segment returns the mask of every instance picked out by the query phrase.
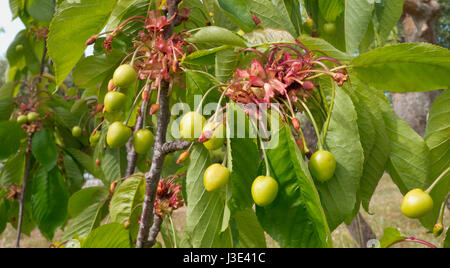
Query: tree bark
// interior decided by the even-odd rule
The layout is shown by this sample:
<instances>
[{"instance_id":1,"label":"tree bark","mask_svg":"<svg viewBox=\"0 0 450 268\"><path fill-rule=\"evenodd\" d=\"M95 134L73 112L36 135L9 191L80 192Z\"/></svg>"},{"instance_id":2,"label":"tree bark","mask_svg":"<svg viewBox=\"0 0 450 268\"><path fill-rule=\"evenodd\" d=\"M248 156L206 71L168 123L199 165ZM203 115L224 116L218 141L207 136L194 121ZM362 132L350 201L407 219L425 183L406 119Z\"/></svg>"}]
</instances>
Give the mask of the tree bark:
<instances>
[{"instance_id":1,"label":"tree bark","mask_svg":"<svg viewBox=\"0 0 450 268\"><path fill-rule=\"evenodd\" d=\"M418 42L437 43L436 26L437 20L440 14L440 6L435 0L405 0L403 12L401 19L404 32L404 41L407 43ZM439 94L439 91L432 92L398 93L393 93L393 107L397 115L408 123L419 135L424 136L428 113L432 103Z\"/></svg>"},{"instance_id":2,"label":"tree bark","mask_svg":"<svg viewBox=\"0 0 450 268\"><path fill-rule=\"evenodd\" d=\"M161 84L160 99L160 109L158 113L158 120L154 146L154 152L150 171L145 174L146 190L138 236L136 247L139 248L147 248L152 246L152 243L149 239L150 233L150 228L153 224L154 216L153 214L157 188L160 178L165 157L169 151L165 151L167 130L170 119L170 111L169 84L165 82ZM178 6L181 0L167 0L168 9L167 18L169 19L176 15ZM171 38L175 24L175 20L173 20L165 30L164 34L166 39Z\"/></svg>"}]
</instances>

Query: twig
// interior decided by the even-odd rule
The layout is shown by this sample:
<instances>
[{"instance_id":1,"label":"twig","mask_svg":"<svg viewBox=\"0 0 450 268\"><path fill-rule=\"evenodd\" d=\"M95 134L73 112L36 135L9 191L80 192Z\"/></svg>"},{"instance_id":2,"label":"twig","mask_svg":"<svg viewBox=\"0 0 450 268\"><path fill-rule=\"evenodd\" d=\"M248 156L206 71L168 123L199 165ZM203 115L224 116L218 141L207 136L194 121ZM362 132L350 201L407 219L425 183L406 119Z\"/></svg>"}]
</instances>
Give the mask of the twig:
<instances>
[{"instance_id":1,"label":"twig","mask_svg":"<svg viewBox=\"0 0 450 268\"><path fill-rule=\"evenodd\" d=\"M23 218L24 210L24 206L26 191L28 174L30 167L30 162L32 147L32 140L34 133L35 132L30 132L28 135L28 141L26 155L26 161L22 186L22 190L20 195L20 199L19 216L17 230L17 234L15 247L20 249L20 239L22 230Z\"/></svg>"},{"instance_id":2,"label":"twig","mask_svg":"<svg viewBox=\"0 0 450 268\"><path fill-rule=\"evenodd\" d=\"M167 142L162 146L162 150L165 154L169 154L177 151L186 150L191 144L192 143L184 140L176 140L178 141Z\"/></svg>"},{"instance_id":3,"label":"twig","mask_svg":"<svg viewBox=\"0 0 450 268\"><path fill-rule=\"evenodd\" d=\"M47 54L47 40L45 37L44 42L44 48L43 55L41 60L40 75L41 76L43 75L45 70L46 60L45 61Z\"/></svg>"},{"instance_id":4,"label":"twig","mask_svg":"<svg viewBox=\"0 0 450 268\"><path fill-rule=\"evenodd\" d=\"M151 247L156 243L156 239L160 231L163 220L159 215L155 214L154 215L154 221L152 226L150 229L149 237L147 247Z\"/></svg>"}]
</instances>

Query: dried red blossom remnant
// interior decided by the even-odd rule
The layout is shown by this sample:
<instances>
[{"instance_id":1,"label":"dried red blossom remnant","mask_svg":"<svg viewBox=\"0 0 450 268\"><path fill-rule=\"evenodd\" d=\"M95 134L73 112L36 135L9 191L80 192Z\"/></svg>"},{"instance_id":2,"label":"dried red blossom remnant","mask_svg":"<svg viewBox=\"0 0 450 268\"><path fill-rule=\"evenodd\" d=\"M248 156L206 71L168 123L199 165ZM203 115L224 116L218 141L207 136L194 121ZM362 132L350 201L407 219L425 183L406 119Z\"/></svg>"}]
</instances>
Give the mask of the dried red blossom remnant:
<instances>
[{"instance_id":1,"label":"dried red blossom remnant","mask_svg":"<svg viewBox=\"0 0 450 268\"><path fill-rule=\"evenodd\" d=\"M159 216L167 215L172 213L175 210L183 206L184 204L183 199L181 193L181 187L180 183L174 183L174 179L179 176L170 176L167 178L159 181L157 192L157 196L154 205L155 209L155 213Z\"/></svg>"},{"instance_id":2,"label":"dried red blossom remnant","mask_svg":"<svg viewBox=\"0 0 450 268\"><path fill-rule=\"evenodd\" d=\"M340 87L348 80L348 76L345 70L341 69L335 72L330 71L323 61L328 61L333 63L337 67L342 66L338 60L328 57L316 57L302 44L297 39L295 45L287 44L275 44L269 49L268 56L255 49L246 49L246 51L253 51L259 55L262 60L255 58L249 67L245 69L238 68L234 74L234 79L228 82L230 86L226 93L228 97L236 102L243 104L256 103L277 103L281 105L279 112L285 117L285 111L293 111L293 107L292 103L296 103L299 99L306 102L313 94L315 87L314 83L308 79L313 76L320 74L330 75ZM299 125L297 121L293 121L293 127L299 130Z\"/></svg>"}]
</instances>

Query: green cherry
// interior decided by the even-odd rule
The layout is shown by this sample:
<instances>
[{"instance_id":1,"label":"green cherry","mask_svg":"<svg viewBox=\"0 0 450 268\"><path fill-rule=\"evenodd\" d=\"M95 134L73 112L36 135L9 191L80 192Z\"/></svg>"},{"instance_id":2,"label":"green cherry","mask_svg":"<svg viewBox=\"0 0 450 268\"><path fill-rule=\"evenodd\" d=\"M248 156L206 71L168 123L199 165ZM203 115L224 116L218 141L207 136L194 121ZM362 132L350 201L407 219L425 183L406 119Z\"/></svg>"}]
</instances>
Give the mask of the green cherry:
<instances>
[{"instance_id":1,"label":"green cherry","mask_svg":"<svg viewBox=\"0 0 450 268\"><path fill-rule=\"evenodd\" d=\"M146 154L151 147L154 142L154 138L153 134L150 130L146 129L141 129L134 134L133 141L133 146L135 150L138 154Z\"/></svg>"},{"instance_id":2,"label":"green cherry","mask_svg":"<svg viewBox=\"0 0 450 268\"><path fill-rule=\"evenodd\" d=\"M205 142L202 144L209 150L215 150L221 148L223 145L225 140L226 130L223 124L218 122L210 122L205 125L203 129L203 136L206 133L210 135L212 134L212 136Z\"/></svg>"},{"instance_id":3,"label":"green cherry","mask_svg":"<svg viewBox=\"0 0 450 268\"><path fill-rule=\"evenodd\" d=\"M201 136L204 124L205 124L206 120L202 115L196 112L190 112L183 116L183 117L180 123L180 129L181 137L186 140L189 141L193 141L197 139Z\"/></svg>"},{"instance_id":4,"label":"green cherry","mask_svg":"<svg viewBox=\"0 0 450 268\"><path fill-rule=\"evenodd\" d=\"M225 167L219 164L213 164L207 168L204 174L203 181L206 190L210 192L213 191L220 189L228 183L230 174L229 170Z\"/></svg>"},{"instance_id":5,"label":"green cherry","mask_svg":"<svg viewBox=\"0 0 450 268\"><path fill-rule=\"evenodd\" d=\"M334 175L336 167L336 161L334 157L329 151L319 150L311 156L309 163L309 169L313 177L318 181L323 183L331 179Z\"/></svg>"},{"instance_id":6,"label":"green cherry","mask_svg":"<svg viewBox=\"0 0 450 268\"><path fill-rule=\"evenodd\" d=\"M126 103L127 99L126 95L122 93L114 91L110 91L105 95L104 102L105 111L108 112L114 112L121 111L124 107Z\"/></svg>"},{"instance_id":7,"label":"green cherry","mask_svg":"<svg viewBox=\"0 0 450 268\"><path fill-rule=\"evenodd\" d=\"M113 76L113 80L114 84L118 87L124 88L128 88L130 86L135 82L137 75L135 70L132 66L128 64L126 64L119 66L115 71Z\"/></svg>"},{"instance_id":8,"label":"green cherry","mask_svg":"<svg viewBox=\"0 0 450 268\"><path fill-rule=\"evenodd\" d=\"M420 218L432 211L434 203L433 200L429 194L420 189L413 189L406 194L403 199L401 207L401 210L404 215L410 218Z\"/></svg>"},{"instance_id":9,"label":"green cherry","mask_svg":"<svg viewBox=\"0 0 450 268\"><path fill-rule=\"evenodd\" d=\"M91 135L89 139L89 144L90 142L91 146L95 146L98 142L100 140L100 136L101 136L100 132L98 132L96 131L95 133Z\"/></svg>"},{"instance_id":10,"label":"green cherry","mask_svg":"<svg viewBox=\"0 0 450 268\"><path fill-rule=\"evenodd\" d=\"M274 201L277 196L279 187L277 181L273 178L269 176L258 176L254 181L252 185L251 192L254 202L259 206L264 207L270 205Z\"/></svg>"},{"instance_id":11,"label":"green cherry","mask_svg":"<svg viewBox=\"0 0 450 268\"><path fill-rule=\"evenodd\" d=\"M108 145L112 148L118 148L125 145L128 141L132 135L132 133L131 129L120 122L113 122L109 127L107 133L106 140Z\"/></svg>"},{"instance_id":12,"label":"green cherry","mask_svg":"<svg viewBox=\"0 0 450 268\"><path fill-rule=\"evenodd\" d=\"M82 131L81 127L77 126L74 126L72 129L72 135L75 137L80 137L82 133Z\"/></svg>"},{"instance_id":13,"label":"green cherry","mask_svg":"<svg viewBox=\"0 0 450 268\"><path fill-rule=\"evenodd\" d=\"M36 121L39 117L39 114L35 112L31 112L27 114L27 116L28 122L32 122Z\"/></svg>"},{"instance_id":14,"label":"green cherry","mask_svg":"<svg viewBox=\"0 0 450 268\"><path fill-rule=\"evenodd\" d=\"M333 22L327 22L329 23L325 23L323 27L324 32L328 35L334 35L336 32L336 24Z\"/></svg>"},{"instance_id":15,"label":"green cherry","mask_svg":"<svg viewBox=\"0 0 450 268\"><path fill-rule=\"evenodd\" d=\"M17 122L20 124L26 124L28 121L28 117L25 115L21 115L17 117Z\"/></svg>"}]
</instances>

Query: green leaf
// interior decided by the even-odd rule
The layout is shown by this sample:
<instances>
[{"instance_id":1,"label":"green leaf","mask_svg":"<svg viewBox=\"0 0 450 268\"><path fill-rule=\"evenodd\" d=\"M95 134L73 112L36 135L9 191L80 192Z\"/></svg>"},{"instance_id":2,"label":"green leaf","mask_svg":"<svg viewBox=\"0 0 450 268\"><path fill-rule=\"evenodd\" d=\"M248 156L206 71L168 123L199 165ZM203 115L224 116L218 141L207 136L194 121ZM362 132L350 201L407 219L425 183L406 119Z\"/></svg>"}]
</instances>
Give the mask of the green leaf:
<instances>
[{"instance_id":1,"label":"green leaf","mask_svg":"<svg viewBox=\"0 0 450 268\"><path fill-rule=\"evenodd\" d=\"M190 54L185 58L184 63L196 65L214 65L215 61L215 56L218 51L222 51L222 50L230 48L229 46L219 46L221 47L210 48L212 49L199 50L194 52Z\"/></svg>"},{"instance_id":2,"label":"green leaf","mask_svg":"<svg viewBox=\"0 0 450 268\"><path fill-rule=\"evenodd\" d=\"M73 68L83 54L86 48L85 43L91 36L100 32L104 27L117 1L115 0L81 0L77 1L64 1L58 8L50 26L48 42L48 52L55 65L56 71L56 76L57 84L60 85Z\"/></svg>"},{"instance_id":3,"label":"green leaf","mask_svg":"<svg viewBox=\"0 0 450 268\"><path fill-rule=\"evenodd\" d=\"M278 196L273 203L263 208L256 206L256 213L259 221L266 232L278 242L281 247L298 247L302 248L319 247L331 247L330 231L326 221L325 215L320 202L319 196L305 162L294 139L288 126L282 126L280 130L272 129L271 140L267 147L272 149L266 151L268 158L272 177L276 179L279 184Z\"/></svg>"},{"instance_id":4,"label":"green leaf","mask_svg":"<svg viewBox=\"0 0 450 268\"><path fill-rule=\"evenodd\" d=\"M83 174L78 165L73 159L70 155L66 154L63 159L64 161L65 174L68 185L71 193L73 193L80 190L84 182L84 178Z\"/></svg>"},{"instance_id":5,"label":"green leaf","mask_svg":"<svg viewBox=\"0 0 450 268\"><path fill-rule=\"evenodd\" d=\"M24 172L25 166L25 155L24 153L19 151L15 155L10 157L10 158L1 169L0 176L0 187L3 186L16 185L20 185L23 179Z\"/></svg>"},{"instance_id":6,"label":"green leaf","mask_svg":"<svg viewBox=\"0 0 450 268\"><path fill-rule=\"evenodd\" d=\"M139 176L135 177L131 177L127 179L116 189L114 194L111 200L110 207L110 211L111 221L123 224L127 221L129 221L132 214L136 206L144 201L145 189L145 181L143 177Z\"/></svg>"},{"instance_id":7,"label":"green leaf","mask_svg":"<svg viewBox=\"0 0 450 268\"><path fill-rule=\"evenodd\" d=\"M329 22L335 22L337 18L338 17L339 17L349 3L351 1L347 1L345 4L343 0L318 0L318 5L320 9L320 11L324 19Z\"/></svg>"},{"instance_id":8,"label":"green leaf","mask_svg":"<svg viewBox=\"0 0 450 268\"><path fill-rule=\"evenodd\" d=\"M114 50L109 54L95 55L84 58L79 61L75 67L73 71L73 75L74 81L77 86L85 88L92 87L103 82L106 78L111 77L115 70L119 65L122 60L126 55L120 51Z\"/></svg>"},{"instance_id":9,"label":"green leaf","mask_svg":"<svg viewBox=\"0 0 450 268\"><path fill-rule=\"evenodd\" d=\"M16 34L15 38L9 46L7 51L6 56L8 60L10 68L14 67L18 69L18 70L22 70L26 68L34 74L38 74L40 70L40 61L34 53L33 46L27 34L27 30L23 30ZM22 51L19 51L15 48L19 45L22 45L23 47Z\"/></svg>"},{"instance_id":10,"label":"green leaf","mask_svg":"<svg viewBox=\"0 0 450 268\"><path fill-rule=\"evenodd\" d=\"M101 169L97 168L93 159L91 156L77 149L73 148L66 148L67 152L85 169L91 174L97 178L102 179L104 178L104 175Z\"/></svg>"},{"instance_id":11,"label":"green leaf","mask_svg":"<svg viewBox=\"0 0 450 268\"><path fill-rule=\"evenodd\" d=\"M380 3L375 2L375 14L377 15L379 27L378 25L378 39L381 44L384 43L394 27L399 20L403 12L404 0L384 0Z\"/></svg>"},{"instance_id":12,"label":"green leaf","mask_svg":"<svg viewBox=\"0 0 450 268\"><path fill-rule=\"evenodd\" d=\"M385 90L395 92L408 92L429 91L438 89L447 88L450 84L450 55L450 51L444 48L425 43L410 43L408 44L401 44L379 48L363 54L355 58L351 63L356 76L369 86L372 86L380 90Z\"/></svg>"},{"instance_id":13,"label":"green leaf","mask_svg":"<svg viewBox=\"0 0 450 268\"><path fill-rule=\"evenodd\" d=\"M112 149L108 147L106 150L105 154L101 160L101 167L105 176L103 182L108 185L117 180L125 176L126 167L127 163L126 155L126 151L124 147L122 148Z\"/></svg>"},{"instance_id":14,"label":"green leaf","mask_svg":"<svg viewBox=\"0 0 450 268\"><path fill-rule=\"evenodd\" d=\"M262 26L266 28L275 28L279 29L286 30L295 36L298 36L298 33L295 27L291 22L289 14L283 1L275 0L248 0L247 3L249 9L251 13L257 17L261 22Z\"/></svg>"},{"instance_id":15,"label":"green leaf","mask_svg":"<svg viewBox=\"0 0 450 268\"><path fill-rule=\"evenodd\" d=\"M364 37L372 17L372 13L374 8L374 1L348 0L345 3L345 29L346 51L348 54L352 55L357 52L360 44Z\"/></svg>"},{"instance_id":16,"label":"green leaf","mask_svg":"<svg viewBox=\"0 0 450 268\"><path fill-rule=\"evenodd\" d=\"M393 109L384 93L375 89L365 86L362 91L369 91L370 102L377 105L381 112L385 123L387 132L390 142L391 151L386 168L394 182L403 194L414 188L423 188L431 183L429 180L429 173L430 155L429 150L424 140L403 120L398 117Z\"/></svg>"},{"instance_id":17,"label":"green leaf","mask_svg":"<svg viewBox=\"0 0 450 268\"><path fill-rule=\"evenodd\" d=\"M31 200L25 200L24 209L23 219L22 224L22 233L28 236L30 236L32 231L36 228L36 224L33 220L32 213L32 205L30 201ZM13 228L17 230L19 214L19 203L18 201L10 200L9 203L8 217L8 221L11 225Z\"/></svg>"},{"instance_id":18,"label":"green leaf","mask_svg":"<svg viewBox=\"0 0 450 268\"><path fill-rule=\"evenodd\" d=\"M366 86L355 79L352 82L352 87L346 92L355 92L359 101L353 101L357 109L358 117L358 122L368 115L372 124L373 132L373 146L367 146L368 137L372 132L366 128L369 126L363 126L362 122L357 124L360 132L361 141L364 149L364 166L360 184L360 199L361 197L363 207L368 211L371 198L385 170L386 164L390 154L390 142L382 114L378 106L373 101L373 97L371 91L366 90Z\"/></svg>"},{"instance_id":19,"label":"green leaf","mask_svg":"<svg viewBox=\"0 0 450 268\"><path fill-rule=\"evenodd\" d=\"M226 201L224 192L207 192L203 184L203 174L206 169L211 163L208 152L203 145L199 144L192 147L186 178L186 186L187 200L185 234L183 236L189 240L189 244L195 248L227 247L232 245L224 244L220 245L221 236L220 236Z\"/></svg>"},{"instance_id":20,"label":"green leaf","mask_svg":"<svg viewBox=\"0 0 450 268\"><path fill-rule=\"evenodd\" d=\"M19 148L21 139L25 136L24 132L21 127L17 122L13 121L4 121L0 123L0 139L2 142L0 153L0 159L8 158L11 154L16 153Z\"/></svg>"},{"instance_id":21,"label":"green leaf","mask_svg":"<svg viewBox=\"0 0 450 268\"><path fill-rule=\"evenodd\" d=\"M203 27L189 38L186 40L193 43L209 43L215 45L228 45L240 47L246 47L245 42L242 37L231 31L227 29L221 27L215 26L210 26L206 27Z\"/></svg>"},{"instance_id":22,"label":"green leaf","mask_svg":"<svg viewBox=\"0 0 450 268\"><path fill-rule=\"evenodd\" d=\"M337 59L343 63L346 63L351 61L352 57L349 55L339 50L326 41L320 38L315 38L304 35L300 37L300 42L304 44L308 49L312 50L316 50L320 51L324 53L328 56Z\"/></svg>"},{"instance_id":23,"label":"green leaf","mask_svg":"<svg viewBox=\"0 0 450 268\"><path fill-rule=\"evenodd\" d=\"M239 19L232 18L230 14L222 9L219 5L218 0L202 0L204 6L207 7L207 11L204 13L204 17L209 19L211 23L216 26L222 27L232 31L238 31L239 28L245 29L248 27L242 24ZM205 21L197 22L198 27L203 25ZM211 12L215 16L210 17ZM198 9L197 7L193 10Z\"/></svg>"},{"instance_id":24,"label":"green leaf","mask_svg":"<svg viewBox=\"0 0 450 268\"><path fill-rule=\"evenodd\" d=\"M296 26L300 26L298 25L299 24L295 25L291 19L291 14L296 11L298 15L300 11L300 6L298 2L297 1L287 0L271 0L272 4L276 11L279 17L283 24L284 28L285 29L295 36L299 36L300 32ZM295 3L293 2L297 2L297 6L293 6L291 5Z\"/></svg>"},{"instance_id":25,"label":"green leaf","mask_svg":"<svg viewBox=\"0 0 450 268\"><path fill-rule=\"evenodd\" d=\"M58 153L55 141L52 134L48 130L44 129L34 134L32 141L32 152L35 157L46 169L48 171L52 170L56 165L58 158Z\"/></svg>"},{"instance_id":26,"label":"green leaf","mask_svg":"<svg viewBox=\"0 0 450 268\"><path fill-rule=\"evenodd\" d=\"M10 100L11 103L12 101L12 97L13 99L15 90L17 87L16 83L10 82L8 82L6 83L0 87L0 100ZM9 115L8 113L8 117L9 119ZM3 118L2 120L0 121L3 121ZM8 120L6 119L4 119L4 120Z\"/></svg>"},{"instance_id":27,"label":"green leaf","mask_svg":"<svg viewBox=\"0 0 450 268\"><path fill-rule=\"evenodd\" d=\"M125 15L132 9L133 9L138 5L140 5L145 2L147 7L148 5L148 1L144 0L118 0L112 12L108 22L106 26L106 31L111 31L118 27L123 20L126 19Z\"/></svg>"},{"instance_id":28,"label":"green leaf","mask_svg":"<svg viewBox=\"0 0 450 268\"><path fill-rule=\"evenodd\" d=\"M390 227L388 228L386 228L385 227L383 236L380 240L380 247L383 248L387 248L396 243L397 242L404 240L406 237L403 236L398 229Z\"/></svg>"},{"instance_id":29,"label":"green leaf","mask_svg":"<svg viewBox=\"0 0 450 268\"><path fill-rule=\"evenodd\" d=\"M68 199L69 199L69 193L61 174L57 168L52 169L49 173L45 168L40 168L33 179L32 196L32 211L33 217L42 234L48 239L51 240L58 228L62 227L66 220Z\"/></svg>"},{"instance_id":30,"label":"green leaf","mask_svg":"<svg viewBox=\"0 0 450 268\"><path fill-rule=\"evenodd\" d=\"M378 102L383 115L391 145L391 152L387 166L387 170L398 187L403 194L414 188L423 188L430 184L429 177L429 173L430 155L429 150L423 138L416 133L406 122L398 117L390 105L387 99L382 92L374 92L372 100Z\"/></svg>"},{"instance_id":31,"label":"green leaf","mask_svg":"<svg viewBox=\"0 0 450 268\"><path fill-rule=\"evenodd\" d=\"M9 202L9 201L2 196L0 194L0 235L2 234L6 227L8 218Z\"/></svg>"},{"instance_id":32,"label":"green leaf","mask_svg":"<svg viewBox=\"0 0 450 268\"><path fill-rule=\"evenodd\" d=\"M123 224L114 223L110 223L99 227L90 233L82 245L82 248L131 248L131 243L129 235L129 231L125 228Z\"/></svg>"},{"instance_id":33,"label":"green leaf","mask_svg":"<svg viewBox=\"0 0 450 268\"><path fill-rule=\"evenodd\" d=\"M290 19L293 25L297 31L297 36L301 34L302 24L302 11L300 7L300 0L283 0L290 17Z\"/></svg>"},{"instance_id":34,"label":"green leaf","mask_svg":"<svg viewBox=\"0 0 450 268\"><path fill-rule=\"evenodd\" d=\"M26 5L27 11L34 20L41 22L51 22L53 15L55 11L55 3L54 1L44 0L28 0L27 2L26 0L27 7Z\"/></svg>"},{"instance_id":35,"label":"green leaf","mask_svg":"<svg viewBox=\"0 0 450 268\"><path fill-rule=\"evenodd\" d=\"M82 189L71 196L68 203L68 212L72 219L61 240L66 240L70 239L76 235L81 238L86 237L91 231L99 226L101 221L105 218L108 212L109 191L104 187L92 187L90 188Z\"/></svg>"},{"instance_id":36,"label":"green leaf","mask_svg":"<svg viewBox=\"0 0 450 268\"><path fill-rule=\"evenodd\" d=\"M265 45L266 46L271 44L282 43L292 43L296 40L290 33L284 30L275 29L269 28L265 28L263 29L257 29L244 35L247 40L247 45L250 47L256 47Z\"/></svg>"},{"instance_id":37,"label":"green leaf","mask_svg":"<svg viewBox=\"0 0 450 268\"><path fill-rule=\"evenodd\" d=\"M360 140L359 131L357 123L357 113L350 97L340 87L336 87L336 95L334 107L326 138L324 147L334 155L337 163L334 177L329 181L325 183L318 183L317 186L330 228L333 230L341 224L345 219L353 214L354 207L357 202L357 193L359 189L360 181L362 175L364 159L363 149Z\"/></svg>"},{"instance_id":38,"label":"green leaf","mask_svg":"<svg viewBox=\"0 0 450 268\"><path fill-rule=\"evenodd\" d=\"M227 154L228 168L231 172L230 176L232 193L230 202L232 205L232 209L244 209L251 208L254 203L250 194L253 181L257 176L260 157L259 151L254 138L250 138L251 136L247 130L244 137L238 136L240 130L245 130L249 123L248 119L244 111L236 104L230 103L228 106L226 119L228 155Z\"/></svg>"},{"instance_id":39,"label":"green leaf","mask_svg":"<svg viewBox=\"0 0 450 268\"><path fill-rule=\"evenodd\" d=\"M245 0L218 0L219 5L234 22L244 31L248 32L255 28L255 24L251 16L249 9Z\"/></svg>"},{"instance_id":40,"label":"green leaf","mask_svg":"<svg viewBox=\"0 0 450 268\"><path fill-rule=\"evenodd\" d=\"M23 10L24 1L22 0L9 0L9 4L13 18L11 19L14 19L18 17L21 10L22 8Z\"/></svg>"},{"instance_id":41,"label":"green leaf","mask_svg":"<svg viewBox=\"0 0 450 268\"><path fill-rule=\"evenodd\" d=\"M450 166L450 90L445 90L440 95L433 103L429 113L425 137L425 141L430 150L430 177L433 181ZM450 190L450 175L448 172L442 180L433 188L430 194L435 204L432 213L421 219L422 224L427 228L431 230L436 222L439 215L441 204L445 201L444 199L446 195Z\"/></svg>"},{"instance_id":42,"label":"green leaf","mask_svg":"<svg viewBox=\"0 0 450 268\"><path fill-rule=\"evenodd\" d=\"M227 50L223 50L216 53L215 74L216 77L219 81L224 82L231 78L237 64L237 60L238 54L232 49L225 49Z\"/></svg>"},{"instance_id":43,"label":"green leaf","mask_svg":"<svg viewBox=\"0 0 450 268\"><path fill-rule=\"evenodd\" d=\"M246 208L248 209L238 211L234 213L232 219L235 224L238 231L238 248L263 248L267 247L266 242L265 234L263 229L259 223L255 213L252 208Z\"/></svg>"},{"instance_id":44,"label":"green leaf","mask_svg":"<svg viewBox=\"0 0 450 268\"><path fill-rule=\"evenodd\" d=\"M185 102L193 109L197 108L193 105L200 105L195 101L196 96L198 97L199 95L204 96L209 89L217 85L217 81L211 77L203 73L195 72L196 71L186 70L186 79ZM220 97L220 93L218 89L211 91L206 98L203 104L206 104L216 102Z\"/></svg>"}]
</instances>

